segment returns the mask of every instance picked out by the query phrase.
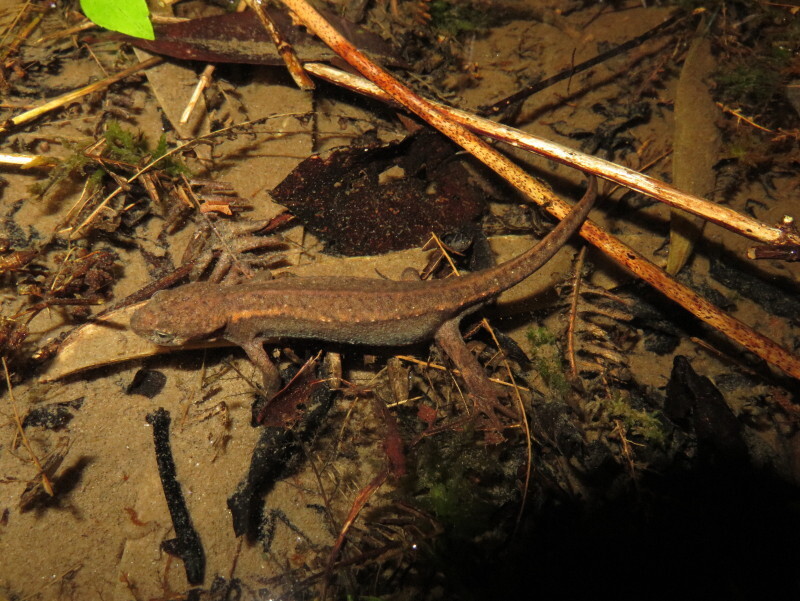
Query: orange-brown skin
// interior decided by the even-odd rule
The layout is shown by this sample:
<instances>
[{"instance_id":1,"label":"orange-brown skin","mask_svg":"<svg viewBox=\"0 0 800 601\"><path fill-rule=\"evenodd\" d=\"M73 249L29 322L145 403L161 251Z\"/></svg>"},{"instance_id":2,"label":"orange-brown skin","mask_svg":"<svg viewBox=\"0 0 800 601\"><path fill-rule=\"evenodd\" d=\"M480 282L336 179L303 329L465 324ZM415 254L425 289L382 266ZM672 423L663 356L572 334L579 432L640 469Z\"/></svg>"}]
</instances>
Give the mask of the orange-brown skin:
<instances>
[{"instance_id":1,"label":"orange-brown skin","mask_svg":"<svg viewBox=\"0 0 800 601\"><path fill-rule=\"evenodd\" d=\"M367 278L331 277L288 278L228 286L206 282L195 282L174 289L159 292L133 315L130 326L139 335L159 345L179 345L189 341L221 337L242 347L265 375L265 383L272 389L277 382L277 374L262 345L267 339L280 338L316 339L342 343L385 346L400 346L434 338L463 371L471 357L460 338L458 323L462 317L526 278L547 262L580 226L591 208L595 195L595 183L593 179L583 199L551 233L529 251L498 266L461 277L430 281L393 281Z\"/></svg>"}]
</instances>

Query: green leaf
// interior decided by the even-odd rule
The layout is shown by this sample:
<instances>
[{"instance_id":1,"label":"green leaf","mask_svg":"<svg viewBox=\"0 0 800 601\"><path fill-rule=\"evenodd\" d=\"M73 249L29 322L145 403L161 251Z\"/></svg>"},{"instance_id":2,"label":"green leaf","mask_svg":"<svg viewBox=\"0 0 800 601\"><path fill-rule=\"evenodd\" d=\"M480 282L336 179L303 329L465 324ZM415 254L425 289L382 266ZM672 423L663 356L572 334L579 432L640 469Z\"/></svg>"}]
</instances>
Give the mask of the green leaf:
<instances>
[{"instance_id":1,"label":"green leaf","mask_svg":"<svg viewBox=\"0 0 800 601\"><path fill-rule=\"evenodd\" d=\"M86 17L99 26L135 37L154 40L154 33L152 25L149 19L149 11L145 0L80 0L81 7Z\"/></svg>"}]
</instances>

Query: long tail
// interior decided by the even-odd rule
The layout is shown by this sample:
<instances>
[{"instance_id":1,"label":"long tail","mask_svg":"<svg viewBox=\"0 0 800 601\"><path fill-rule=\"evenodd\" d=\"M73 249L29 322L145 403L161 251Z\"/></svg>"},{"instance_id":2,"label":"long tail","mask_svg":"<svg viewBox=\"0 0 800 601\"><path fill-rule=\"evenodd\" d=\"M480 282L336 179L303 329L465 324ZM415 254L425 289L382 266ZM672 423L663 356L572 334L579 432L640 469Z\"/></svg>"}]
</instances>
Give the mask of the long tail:
<instances>
[{"instance_id":1,"label":"long tail","mask_svg":"<svg viewBox=\"0 0 800 601\"><path fill-rule=\"evenodd\" d=\"M596 199L597 193L597 185L595 176L589 176L588 187L583 197L554 229L536 245L524 253L487 271L478 272L464 278L464 284L469 286L467 280L478 276L483 283L480 289L472 291L475 296L470 302L480 302L484 299L500 291L510 288L528 277L547 263L580 227L590 211Z\"/></svg>"}]
</instances>

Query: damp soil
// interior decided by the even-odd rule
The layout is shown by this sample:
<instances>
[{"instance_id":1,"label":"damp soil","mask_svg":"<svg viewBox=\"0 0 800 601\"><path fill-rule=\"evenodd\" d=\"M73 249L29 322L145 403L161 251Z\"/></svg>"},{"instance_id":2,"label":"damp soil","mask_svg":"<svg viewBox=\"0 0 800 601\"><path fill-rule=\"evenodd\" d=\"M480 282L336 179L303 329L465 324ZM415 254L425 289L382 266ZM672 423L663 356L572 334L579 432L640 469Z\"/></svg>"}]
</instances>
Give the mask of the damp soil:
<instances>
[{"instance_id":1,"label":"damp soil","mask_svg":"<svg viewBox=\"0 0 800 601\"><path fill-rule=\"evenodd\" d=\"M514 257L553 225L520 195L457 152L438 160L457 165L467 191L446 195L430 181L416 180L413 198L380 203L368 189L370 215L331 219L306 230L301 217L339 210L309 194L289 220L271 192L292 196L286 177L310 156L346 150L360 156L406 141L408 120L387 107L324 83L312 92L299 91L281 66L219 65L189 125L176 125L204 64L173 59L1 134L0 152L51 157L62 166L0 167L2 349L10 378L0 401L0 599L478 599L507 597L785 598L800 593L796 572L800 454L796 381L745 351L576 239L530 280L478 314L489 317L522 392L507 401L516 414L497 441L475 420L456 375L432 368L448 362L430 345L388 350L283 341L267 347L287 377L314 355L341 353L342 385L318 388L338 371L330 358L287 394L288 422L256 425L262 377L239 348L130 350L126 325L86 330L94 315L179 268L186 248L210 237L205 256L218 263L231 250L250 271L402 278L404 269L431 266L416 237L405 249L378 256L336 256L351 233L360 254L382 251L381 226L401 232L430 201L479 203L438 207L446 218L424 220L472 265ZM512 126L680 185L771 225L797 210L800 156L796 9L726 2L707 9L708 45L692 42L704 26L682 6L565 1L341 2L326 4L386 39L409 69L395 72L422 94L473 112L649 31L679 11L679 23L506 109L501 116ZM4 1L0 7L3 29L42 18L17 45L3 38L2 120L149 57L97 29L64 33L81 20L75 10ZM754 241L707 223L677 278L791 352L798 348L796 263L745 258ZM655 263L668 264L670 208L606 182L592 218ZM573 169L506 146L505 152L564 198L577 201L585 178ZM152 157L162 135L167 149L227 127L153 170L152 191L136 180L84 222L99 202ZM475 318L461 328L491 373L509 380L491 337L475 330ZM409 166L359 167L358 186L395 182ZM576 270L584 288L574 312L575 348L566 342ZM168 443L154 441L153 417L169 412ZM85 370L54 379L55 366L68 355ZM198 3L180 3L178 14L205 13ZM45 490L33 455L48 474L53 494ZM174 276L209 278L213 266ZM86 184L93 176L102 193L92 197ZM163 483L170 454L175 480ZM690 127L675 125L688 108ZM314 190L313 168L301 177Z\"/></svg>"}]
</instances>

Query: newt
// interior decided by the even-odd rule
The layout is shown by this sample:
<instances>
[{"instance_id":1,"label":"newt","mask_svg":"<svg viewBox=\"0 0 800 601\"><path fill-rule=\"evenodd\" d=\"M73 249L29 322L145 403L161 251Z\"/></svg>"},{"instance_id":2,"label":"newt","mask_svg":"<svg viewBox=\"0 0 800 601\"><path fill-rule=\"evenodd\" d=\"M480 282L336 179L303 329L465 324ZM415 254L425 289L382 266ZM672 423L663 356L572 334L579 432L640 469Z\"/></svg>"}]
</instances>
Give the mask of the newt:
<instances>
[{"instance_id":1,"label":"newt","mask_svg":"<svg viewBox=\"0 0 800 601\"><path fill-rule=\"evenodd\" d=\"M480 401L483 413L489 404L502 412L505 407L496 402L496 394L477 361L466 347L459 330L460 320L503 292L527 278L549 261L581 225L591 209L596 196L596 182L591 177L586 193L565 218L544 238L529 250L497 266L462 276L430 281L396 281L373 278L324 276L297 278L280 278L253 283L226 285L209 282L195 282L159 292L133 314L130 324L134 332L157 345L176 346L192 341L221 337L241 347L264 375L265 388L273 393L280 382L278 371L265 352L264 343L271 339L315 339L332 342L376 346L401 346L434 339L460 370L470 393Z\"/></svg>"}]
</instances>

